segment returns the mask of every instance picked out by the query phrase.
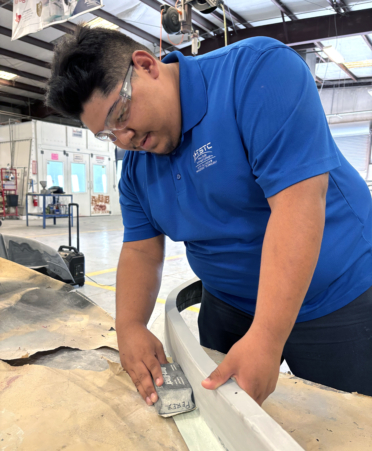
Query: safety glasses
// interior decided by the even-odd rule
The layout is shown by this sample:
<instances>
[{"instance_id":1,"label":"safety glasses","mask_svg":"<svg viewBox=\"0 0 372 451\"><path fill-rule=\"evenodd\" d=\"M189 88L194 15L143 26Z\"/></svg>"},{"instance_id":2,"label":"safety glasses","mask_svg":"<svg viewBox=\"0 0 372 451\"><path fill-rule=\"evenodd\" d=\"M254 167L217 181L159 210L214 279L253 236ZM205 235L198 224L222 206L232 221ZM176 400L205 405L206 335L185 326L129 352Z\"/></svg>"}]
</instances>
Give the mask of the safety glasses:
<instances>
[{"instance_id":1,"label":"safety glasses","mask_svg":"<svg viewBox=\"0 0 372 451\"><path fill-rule=\"evenodd\" d=\"M119 99L113 104L108 113L105 123L106 129L95 134L96 138L102 141L106 141L115 142L117 139L113 131L124 129L127 119L128 121L132 93L131 80L133 69L133 63L131 62L127 72L121 89L119 95Z\"/></svg>"}]
</instances>

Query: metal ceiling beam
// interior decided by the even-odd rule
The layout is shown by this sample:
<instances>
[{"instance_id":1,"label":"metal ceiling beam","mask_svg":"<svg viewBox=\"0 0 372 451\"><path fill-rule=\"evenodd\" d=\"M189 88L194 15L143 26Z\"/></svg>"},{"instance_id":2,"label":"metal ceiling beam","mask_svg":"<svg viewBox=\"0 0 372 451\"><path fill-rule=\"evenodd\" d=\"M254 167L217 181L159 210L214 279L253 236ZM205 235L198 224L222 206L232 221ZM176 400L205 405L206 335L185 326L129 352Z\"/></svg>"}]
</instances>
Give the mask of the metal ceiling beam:
<instances>
[{"instance_id":1,"label":"metal ceiling beam","mask_svg":"<svg viewBox=\"0 0 372 451\"><path fill-rule=\"evenodd\" d=\"M337 14L341 14L342 15L351 11L350 7L348 6L344 0L327 0L327 1Z\"/></svg>"},{"instance_id":2,"label":"metal ceiling beam","mask_svg":"<svg viewBox=\"0 0 372 451\"><path fill-rule=\"evenodd\" d=\"M368 36L366 35L362 35L362 37L366 43L367 45L370 49L371 51L372 49L372 43Z\"/></svg>"},{"instance_id":3,"label":"metal ceiling beam","mask_svg":"<svg viewBox=\"0 0 372 451\"><path fill-rule=\"evenodd\" d=\"M0 0L0 8L2 8L4 9L12 12L13 10L13 9L12 5L13 1L5 0Z\"/></svg>"},{"instance_id":4,"label":"metal ceiling beam","mask_svg":"<svg viewBox=\"0 0 372 451\"><path fill-rule=\"evenodd\" d=\"M216 25L211 22L203 17L201 15L197 14L192 10L192 20L198 27L202 27L205 30L212 32L216 29ZM161 3L156 0L139 0L143 3L160 13L160 7L162 3ZM168 2L174 6L174 2Z\"/></svg>"},{"instance_id":5,"label":"metal ceiling beam","mask_svg":"<svg viewBox=\"0 0 372 451\"><path fill-rule=\"evenodd\" d=\"M19 41L22 41L37 47L53 52L54 48L54 45L50 43L34 38L28 36L24 36L19 39ZM12 30L2 26L0 26L0 34L8 37L11 38L12 34Z\"/></svg>"},{"instance_id":6,"label":"metal ceiling beam","mask_svg":"<svg viewBox=\"0 0 372 451\"><path fill-rule=\"evenodd\" d=\"M16 89L23 90L28 92L32 92L37 94L44 95L45 93L45 89L35 86L11 80L8 80L0 79L0 86L4 86L9 87Z\"/></svg>"},{"instance_id":7,"label":"metal ceiling beam","mask_svg":"<svg viewBox=\"0 0 372 451\"><path fill-rule=\"evenodd\" d=\"M320 60L324 62L322 63L328 63L330 62L329 58L325 57L324 57L318 52L317 51L317 55ZM324 47L320 42L314 42L314 46L321 49Z\"/></svg>"},{"instance_id":8,"label":"metal ceiling beam","mask_svg":"<svg viewBox=\"0 0 372 451\"><path fill-rule=\"evenodd\" d=\"M26 55L3 49L0 48L0 55L7 56L5 57L11 58L35 65L39 67L50 69L50 63L33 58Z\"/></svg>"},{"instance_id":9,"label":"metal ceiling beam","mask_svg":"<svg viewBox=\"0 0 372 451\"><path fill-rule=\"evenodd\" d=\"M357 11L351 11L348 15L340 16L329 15L286 22L289 39L286 40L282 23L273 24L250 28L237 30L237 33L232 32L228 32L230 43L237 42L244 39L259 36L272 37L290 46L296 46L311 43L317 41L331 39L337 37L339 38L356 35L367 34L372 34L372 9L368 9ZM223 36L219 36L201 42L201 47L198 54L204 54L224 46L224 40ZM185 55L191 55L191 45L179 50ZM337 31L335 27L335 18L336 19Z\"/></svg>"},{"instance_id":10,"label":"metal ceiling beam","mask_svg":"<svg viewBox=\"0 0 372 451\"><path fill-rule=\"evenodd\" d=\"M54 115L62 118L62 117L61 115L57 113L52 109L46 106L43 101L39 100L35 101L30 107L24 107L23 112L24 114L28 114L33 117L35 118L42 119L52 115ZM74 123L79 123L80 126L80 121L75 120L70 120L66 118L63 118L66 122L70 122L71 125L74 125Z\"/></svg>"},{"instance_id":11,"label":"metal ceiling beam","mask_svg":"<svg viewBox=\"0 0 372 451\"><path fill-rule=\"evenodd\" d=\"M160 47L160 39L140 29L109 13L101 9L98 9L90 13L94 15L110 22L131 33L149 42L154 43Z\"/></svg>"},{"instance_id":12,"label":"metal ceiling beam","mask_svg":"<svg viewBox=\"0 0 372 451\"><path fill-rule=\"evenodd\" d=\"M331 60L329 61L332 62L335 64L342 70L351 78L356 82L358 81L358 78L342 63L337 63ZM324 46L321 42L317 41L314 43L322 50Z\"/></svg>"},{"instance_id":13,"label":"metal ceiling beam","mask_svg":"<svg viewBox=\"0 0 372 451\"><path fill-rule=\"evenodd\" d=\"M300 51L309 50L313 50L315 48L315 44L313 43L306 43L308 44L303 44L295 45L291 46L292 48L298 52Z\"/></svg>"},{"instance_id":14,"label":"metal ceiling beam","mask_svg":"<svg viewBox=\"0 0 372 451\"><path fill-rule=\"evenodd\" d=\"M22 106L17 104L6 102L2 100L0 100L0 106L3 106L12 108L16 107L14 108L21 108Z\"/></svg>"},{"instance_id":15,"label":"metal ceiling beam","mask_svg":"<svg viewBox=\"0 0 372 451\"><path fill-rule=\"evenodd\" d=\"M325 58L317 52L317 55L320 60L324 63L327 63L332 62L327 58Z\"/></svg>"},{"instance_id":16,"label":"metal ceiling beam","mask_svg":"<svg viewBox=\"0 0 372 451\"><path fill-rule=\"evenodd\" d=\"M353 72L350 71L344 64L340 63L334 63L336 64L352 79L356 82L358 82L358 79Z\"/></svg>"},{"instance_id":17,"label":"metal ceiling beam","mask_svg":"<svg viewBox=\"0 0 372 451\"><path fill-rule=\"evenodd\" d=\"M68 22L66 22L59 24L55 24L51 26L51 27L60 31L64 33L73 35L75 32L77 28L77 26L75 23L67 21Z\"/></svg>"},{"instance_id":18,"label":"metal ceiling beam","mask_svg":"<svg viewBox=\"0 0 372 451\"><path fill-rule=\"evenodd\" d=\"M345 0L336 0L336 1L343 9L347 14L349 12L353 10L347 5L347 4Z\"/></svg>"},{"instance_id":19,"label":"metal ceiling beam","mask_svg":"<svg viewBox=\"0 0 372 451\"><path fill-rule=\"evenodd\" d=\"M372 86L372 78L368 77L358 78L358 82L351 81L345 80L325 80L323 87L323 89L338 88L342 88L359 87L364 86L369 87L367 86Z\"/></svg>"},{"instance_id":20,"label":"metal ceiling beam","mask_svg":"<svg viewBox=\"0 0 372 451\"><path fill-rule=\"evenodd\" d=\"M298 19L298 18L282 1L278 0L271 0L280 10L280 11L288 17L293 21L299 20Z\"/></svg>"},{"instance_id":21,"label":"metal ceiling beam","mask_svg":"<svg viewBox=\"0 0 372 451\"><path fill-rule=\"evenodd\" d=\"M0 97L4 97L9 98L27 103L31 101L37 100L38 99L30 98L6 92L0 90Z\"/></svg>"},{"instance_id":22,"label":"metal ceiling beam","mask_svg":"<svg viewBox=\"0 0 372 451\"><path fill-rule=\"evenodd\" d=\"M239 24L240 24L246 28L253 28L253 25L252 25L245 19L241 16L235 11L233 10L225 3L225 9L227 17L231 14L232 18Z\"/></svg>"},{"instance_id":23,"label":"metal ceiling beam","mask_svg":"<svg viewBox=\"0 0 372 451\"><path fill-rule=\"evenodd\" d=\"M219 20L223 23L224 23L223 14L222 14L216 10L212 13L210 14ZM227 27L233 28L233 24L231 20L229 18L227 13L226 15L226 21Z\"/></svg>"},{"instance_id":24,"label":"metal ceiling beam","mask_svg":"<svg viewBox=\"0 0 372 451\"><path fill-rule=\"evenodd\" d=\"M0 71L4 71L7 72L12 73L21 77L26 78L40 82L45 83L48 81L48 78L37 75L27 72L16 69L11 67L0 65Z\"/></svg>"}]
</instances>

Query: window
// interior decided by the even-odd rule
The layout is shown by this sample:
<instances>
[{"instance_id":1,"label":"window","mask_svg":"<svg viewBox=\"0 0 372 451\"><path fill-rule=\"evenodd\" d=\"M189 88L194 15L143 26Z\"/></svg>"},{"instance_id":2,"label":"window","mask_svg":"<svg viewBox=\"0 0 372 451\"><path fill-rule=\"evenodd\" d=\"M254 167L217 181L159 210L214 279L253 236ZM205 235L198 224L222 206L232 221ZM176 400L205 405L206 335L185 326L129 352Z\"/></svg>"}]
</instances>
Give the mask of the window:
<instances>
[{"instance_id":1,"label":"window","mask_svg":"<svg viewBox=\"0 0 372 451\"><path fill-rule=\"evenodd\" d=\"M48 161L47 166L47 188L49 188L53 186L59 186L63 188L64 190L64 173L63 162L53 161Z\"/></svg>"},{"instance_id":2,"label":"window","mask_svg":"<svg viewBox=\"0 0 372 451\"><path fill-rule=\"evenodd\" d=\"M368 161L369 156L370 152L370 135L358 135L356 136L348 136L334 137L335 142L342 153L352 166L360 172L367 171Z\"/></svg>"},{"instance_id":3,"label":"window","mask_svg":"<svg viewBox=\"0 0 372 451\"><path fill-rule=\"evenodd\" d=\"M107 193L107 181L106 170L106 166L96 165L94 163L93 168L93 192L96 193Z\"/></svg>"},{"instance_id":4,"label":"window","mask_svg":"<svg viewBox=\"0 0 372 451\"><path fill-rule=\"evenodd\" d=\"M85 163L71 163L71 181L72 193L85 193L86 191L86 174Z\"/></svg>"}]
</instances>

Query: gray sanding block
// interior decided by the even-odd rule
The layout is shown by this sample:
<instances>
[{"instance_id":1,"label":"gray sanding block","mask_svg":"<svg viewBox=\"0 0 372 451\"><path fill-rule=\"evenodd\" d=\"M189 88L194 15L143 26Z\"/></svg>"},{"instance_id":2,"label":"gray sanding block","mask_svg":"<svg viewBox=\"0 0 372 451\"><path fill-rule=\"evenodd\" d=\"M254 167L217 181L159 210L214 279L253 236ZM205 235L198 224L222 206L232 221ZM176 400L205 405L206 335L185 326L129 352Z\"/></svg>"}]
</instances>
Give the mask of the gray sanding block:
<instances>
[{"instance_id":1,"label":"gray sanding block","mask_svg":"<svg viewBox=\"0 0 372 451\"><path fill-rule=\"evenodd\" d=\"M175 363L169 363L167 364L161 364L161 368L164 381L163 385L159 387L154 383L154 386L158 395L158 401L153 405L160 416L168 417L194 410L195 409L195 405L192 388L185 376L179 364Z\"/></svg>"}]
</instances>

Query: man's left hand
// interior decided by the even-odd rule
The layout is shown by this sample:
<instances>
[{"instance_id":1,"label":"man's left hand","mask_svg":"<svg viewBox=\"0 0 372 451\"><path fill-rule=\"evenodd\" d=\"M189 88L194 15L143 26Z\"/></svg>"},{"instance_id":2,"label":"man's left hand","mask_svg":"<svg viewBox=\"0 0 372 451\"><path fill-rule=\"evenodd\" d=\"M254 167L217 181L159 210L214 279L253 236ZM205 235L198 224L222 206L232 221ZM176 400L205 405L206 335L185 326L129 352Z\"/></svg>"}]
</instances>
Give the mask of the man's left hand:
<instances>
[{"instance_id":1,"label":"man's left hand","mask_svg":"<svg viewBox=\"0 0 372 451\"><path fill-rule=\"evenodd\" d=\"M255 400L260 405L275 389L278 378L281 358L283 347L276 343L272 343L266 334L255 331L252 325L252 329L230 349L223 362L213 371L209 377L202 382L202 386L207 389L214 390L226 382L230 377L234 377L239 386Z\"/></svg>"}]
</instances>

